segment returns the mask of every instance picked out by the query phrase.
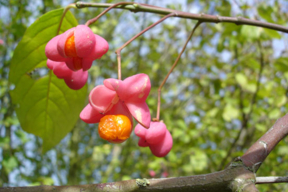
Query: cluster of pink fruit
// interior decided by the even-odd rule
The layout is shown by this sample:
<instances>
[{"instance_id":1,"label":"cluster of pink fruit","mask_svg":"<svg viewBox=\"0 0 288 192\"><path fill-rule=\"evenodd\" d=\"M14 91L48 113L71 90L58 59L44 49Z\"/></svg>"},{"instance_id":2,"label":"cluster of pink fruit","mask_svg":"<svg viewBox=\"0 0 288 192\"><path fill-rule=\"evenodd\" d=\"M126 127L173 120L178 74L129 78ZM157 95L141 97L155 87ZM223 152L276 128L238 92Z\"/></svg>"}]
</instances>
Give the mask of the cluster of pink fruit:
<instances>
[{"instance_id":1,"label":"cluster of pink fruit","mask_svg":"<svg viewBox=\"0 0 288 192\"><path fill-rule=\"evenodd\" d=\"M90 28L84 25L79 25L75 27L68 30L64 33L56 36L48 42L45 48L45 53L48 59L47 64L48 68L52 70L57 77L61 79L64 79L66 84L72 89L76 90L82 88L86 83L88 76L87 70L91 67L93 61L100 58L108 51L109 47L107 41L103 38L93 33Z\"/></svg>"},{"instance_id":2,"label":"cluster of pink fruit","mask_svg":"<svg viewBox=\"0 0 288 192\"><path fill-rule=\"evenodd\" d=\"M165 157L170 151L173 144L173 140L170 133L163 122L151 122L151 118L149 109L146 103L146 99L150 93L151 84L148 75L144 74L139 74L129 77L124 80L112 79L106 79L103 85L96 86L89 94L89 104L81 111L80 118L87 123L99 123L98 131L100 136L110 142L115 143L120 143L128 139L132 131L133 122L132 117L139 123L136 127L134 132L140 139L138 145L141 147L149 147L153 154L158 157ZM64 33L55 37L48 42L45 49L46 56L48 57L47 64L48 68L52 70L57 77L64 80L68 87L76 90L82 88L86 83L88 76L87 70L91 67L92 63L95 59L100 59L108 50L109 46L106 40L92 32L90 28L84 25L79 25L76 27L68 30Z\"/></svg>"}]
</instances>

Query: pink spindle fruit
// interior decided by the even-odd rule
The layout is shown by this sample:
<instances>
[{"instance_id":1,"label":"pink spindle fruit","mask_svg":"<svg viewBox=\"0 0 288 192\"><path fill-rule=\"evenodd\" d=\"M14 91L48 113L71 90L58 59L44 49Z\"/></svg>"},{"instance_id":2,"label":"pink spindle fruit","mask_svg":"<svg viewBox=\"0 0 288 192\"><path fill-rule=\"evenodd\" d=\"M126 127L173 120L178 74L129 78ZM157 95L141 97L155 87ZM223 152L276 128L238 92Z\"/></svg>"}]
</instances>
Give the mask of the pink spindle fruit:
<instances>
[{"instance_id":1,"label":"pink spindle fruit","mask_svg":"<svg viewBox=\"0 0 288 192\"><path fill-rule=\"evenodd\" d=\"M173 145L173 141L172 137L170 133L167 129L165 124L162 122L151 122L150 125L149 129L145 129L142 125L139 124L136 126L134 131L137 136L140 137L138 144L141 147L145 147L149 146L150 149L153 154L158 157L163 157L167 155L170 151Z\"/></svg>"}]
</instances>

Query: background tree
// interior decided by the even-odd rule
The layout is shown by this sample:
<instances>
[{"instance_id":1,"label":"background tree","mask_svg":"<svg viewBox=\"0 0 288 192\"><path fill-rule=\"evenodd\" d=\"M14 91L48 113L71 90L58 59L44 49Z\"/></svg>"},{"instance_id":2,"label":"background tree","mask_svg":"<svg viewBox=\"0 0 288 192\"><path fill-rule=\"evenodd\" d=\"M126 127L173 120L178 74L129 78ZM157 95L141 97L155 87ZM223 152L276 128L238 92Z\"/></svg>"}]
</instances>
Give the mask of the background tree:
<instances>
[{"instance_id":1,"label":"background tree","mask_svg":"<svg viewBox=\"0 0 288 192\"><path fill-rule=\"evenodd\" d=\"M2 186L15 186L49 184L61 185L72 184L101 183L142 177L174 177L210 173L222 169L235 157L239 156L273 125L276 119L284 115L287 108L287 66L286 35L267 29L223 23L217 24L204 23L199 27L175 70L162 90L162 107L161 116L174 138L174 145L169 155L164 158L157 158L151 155L149 149L138 147L135 135L121 145L113 145L99 138L94 125L88 125L79 121L71 132L54 148L45 154L41 154L41 139L23 131L19 124L8 91L14 88L7 81L10 64L14 49L26 29L39 15L68 3L47 1L34 5L32 1L14 2L0 1L1 23L1 38L4 43L0 45L1 57L1 93L1 125L0 129L1 163L1 177L0 181ZM149 74L153 86L147 102L154 117L156 113L157 88L174 62L195 22L190 20L175 18L171 18L146 33L123 50L122 55L123 68L122 73L123 78L139 72ZM89 90L101 83L106 78L117 77L117 67L114 50L147 26L160 19L157 15L149 13L133 13L121 10L112 10L91 27L94 32L103 36L110 43L110 49L107 55L95 64L89 72ZM146 1L140 2L196 13L226 16L242 16L279 24L285 26L287 18L287 2L283 1L259 2L213 1L184 1L177 4L168 1L157 3ZM287 158L287 138L272 152L258 171L257 176L287 175L286 164ZM71 10L80 24L84 23L89 19L99 14L103 9L91 9ZM287 191L287 184L259 185L259 191ZM32 74L37 79L37 71Z\"/></svg>"}]
</instances>

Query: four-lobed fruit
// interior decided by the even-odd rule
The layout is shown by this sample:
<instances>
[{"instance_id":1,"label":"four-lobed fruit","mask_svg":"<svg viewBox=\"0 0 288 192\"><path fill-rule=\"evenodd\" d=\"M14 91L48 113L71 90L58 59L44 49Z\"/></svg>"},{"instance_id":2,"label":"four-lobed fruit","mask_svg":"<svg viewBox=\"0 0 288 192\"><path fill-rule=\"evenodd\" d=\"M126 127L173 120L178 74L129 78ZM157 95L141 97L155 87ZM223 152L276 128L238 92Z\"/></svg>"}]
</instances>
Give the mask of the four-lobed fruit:
<instances>
[{"instance_id":1,"label":"four-lobed fruit","mask_svg":"<svg viewBox=\"0 0 288 192\"><path fill-rule=\"evenodd\" d=\"M77 90L83 87L86 83L88 78L88 74L87 70L91 67L92 63L95 59L99 59L108 51L109 47L107 41L103 38L93 33L91 29L87 26L83 25L79 25L75 27L68 30L62 34L56 36L50 40L47 44L45 48L45 53L48 59L47 61L47 65L54 73L57 77L64 80L68 87L72 89Z\"/></svg>"},{"instance_id":2,"label":"four-lobed fruit","mask_svg":"<svg viewBox=\"0 0 288 192\"><path fill-rule=\"evenodd\" d=\"M62 34L56 36L50 40L47 44L45 48L45 53L48 59L59 62L65 62L68 68L72 70L72 71L76 71L81 69L84 71L88 70L91 66L93 61L100 58L108 51L109 47L108 43L105 39L98 35L94 34L90 28L84 25L79 25L75 27L68 30Z\"/></svg>"}]
</instances>

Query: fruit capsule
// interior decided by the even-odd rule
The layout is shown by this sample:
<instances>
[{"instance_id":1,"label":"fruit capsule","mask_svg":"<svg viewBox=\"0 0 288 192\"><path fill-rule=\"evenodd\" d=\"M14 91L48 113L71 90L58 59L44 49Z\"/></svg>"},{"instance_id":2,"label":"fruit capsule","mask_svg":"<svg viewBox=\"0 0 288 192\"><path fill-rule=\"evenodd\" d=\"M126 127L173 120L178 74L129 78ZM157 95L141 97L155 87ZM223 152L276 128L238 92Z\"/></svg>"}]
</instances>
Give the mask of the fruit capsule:
<instances>
[{"instance_id":1,"label":"fruit capsule","mask_svg":"<svg viewBox=\"0 0 288 192\"><path fill-rule=\"evenodd\" d=\"M132 124L128 117L124 115L107 115L103 117L100 120L98 128L98 132L101 138L108 141L112 143L121 143L128 139L129 138L132 131Z\"/></svg>"}]
</instances>

